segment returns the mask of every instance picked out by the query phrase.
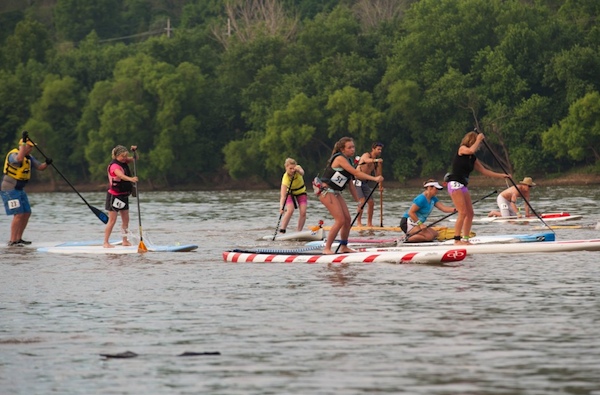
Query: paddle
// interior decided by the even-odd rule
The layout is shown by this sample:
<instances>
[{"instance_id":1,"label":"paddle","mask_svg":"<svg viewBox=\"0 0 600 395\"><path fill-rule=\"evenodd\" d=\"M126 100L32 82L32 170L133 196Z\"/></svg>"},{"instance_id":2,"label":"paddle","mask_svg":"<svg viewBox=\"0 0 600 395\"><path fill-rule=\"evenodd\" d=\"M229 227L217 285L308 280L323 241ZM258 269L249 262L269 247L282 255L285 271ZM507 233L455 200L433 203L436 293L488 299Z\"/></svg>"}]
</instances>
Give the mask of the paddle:
<instances>
[{"instance_id":1,"label":"paddle","mask_svg":"<svg viewBox=\"0 0 600 395\"><path fill-rule=\"evenodd\" d=\"M369 195L365 200L361 206L358 212L355 216L351 223L350 227L351 229L360 214L363 210L365 206L371 197L377 187L378 187L379 183L377 183L373 189L371 191ZM337 254L341 244L338 244L337 249L336 247L335 253Z\"/></svg>"},{"instance_id":2,"label":"paddle","mask_svg":"<svg viewBox=\"0 0 600 395\"><path fill-rule=\"evenodd\" d=\"M515 188L521 197L525 202L530 209L543 224L550 230L555 233L552 229L542 218L534 209L518 187L512 177L508 177L511 183ZM493 150L489 146L485 139L482 140L485 146L494 158L502 170L505 174L509 174ZM476 123L475 132L480 133L478 124L476 119Z\"/></svg>"},{"instance_id":3,"label":"paddle","mask_svg":"<svg viewBox=\"0 0 600 395\"><path fill-rule=\"evenodd\" d=\"M381 184L380 189L380 227L383 227L383 187ZM379 175L382 175L383 173L382 166L382 162L378 164L380 165L379 169Z\"/></svg>"},{"instance_id":4,"label":"paddle","mask_svg":"<svg viewBox=\"0 0 600 395\"><path fill-rule=\"evenodd\" d=\"M284 213L286 203L289 196L291 192L293 181L295 177L295 171L292 177L291 176L290 184L287 191L282 208L281 207L282 212L280 214L276 227L274 235L272 239L273 241L276 239L277 233L278 232L281 220Z\"/></svg>"},{"instance_id":5,"label":"paddle","mask_svg":"<svg viewBox=\"0 0 600 395\"><path fill-rule=\"evenodd\" d=\"M383 189L380 189L380 227L383 227Z\"/></svg>"},{"instance_id":6,"label":"paddle","mask_svg":"<svg viewBox=\"0 0 600 395\"><path fill-rule=\"evenodd\" d=\"M410 237L415 235L419 233L425 229L427 229L437 224L453 215L459 211L454 211L444 216L430 224L424 228L419 229L418 231L414 233L409 235L405 235L404 239L401 240L401 243L405 243ZM488 194L480 198L473 202L471 204L475 204L488 197L492 195L497 193L496 189Z\"/></svg>"},{"instance_id":7,"label":"paddle","mask_svg":"<svg viewBox=\"0 0 600 395\"><path fill-rule=\"evenodd\" d=\"M138 187L139 181L135 183L136 196L138 212L139 229L140 241L138 247L138 253L143 253L148 251L148 249L145 245L143 241L142 228L141 213L140 206L139 189ZM137 177L137 168L136 164L137 160L137 154L136 149L133 149L134 177Z\"/></svg>"},{"instance_id":8,"label":"paddle","mask_svg":"<svg viewBox=\"0 0 600 395\"><path fill-rule=\"evenodd\" d=\"M51 164L55 170L67 183L77 194L84 202L97 217L105 224L108 222L108 215L96 208L90 205L86 200L75 188L59 170L52 161ZM42 151L39 147L31 138L27 137L28 140L32 142L41 155L47 160L49 159Z\"/></svg>"}]
</instances>

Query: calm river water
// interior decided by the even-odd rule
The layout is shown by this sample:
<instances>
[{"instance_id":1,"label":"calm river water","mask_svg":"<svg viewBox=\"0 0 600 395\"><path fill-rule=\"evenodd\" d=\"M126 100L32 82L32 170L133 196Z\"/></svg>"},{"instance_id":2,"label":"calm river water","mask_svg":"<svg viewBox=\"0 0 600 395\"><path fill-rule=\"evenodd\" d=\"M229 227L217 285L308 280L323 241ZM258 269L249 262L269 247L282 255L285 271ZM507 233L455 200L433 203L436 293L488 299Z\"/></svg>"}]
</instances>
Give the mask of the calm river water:
<instances>
[{"instance_id":1,"label":"calm river water","mask_svg":"<svg viewBox=\"0 0 600 395\"><path fill-rule=\"evenodd\" d=\"M428 394L600 394L600 253L587 252L519 255L470 255L460 267L378 264L332 265L232 264L221 261L224 249L271 245L260 237L273 234L279 215L277 191L141 192L143 236L154 244L198 243L200 250L188 253L151 253L127 256L66 256L37 252L35 248L0 248L0 394ZM94 240L102 238L103 225L75 193L30 194L34 212L25 236L38 246L76 240ZM532 204L538 213L560 211L583 214L582 229L556 229L557 239L597 238L599 187L543 188L533 189ZM387 189L384 194L384 225L397 226L400 216L420 189ZM534 225L474 226L477 234L532 233ZM307 226L324 219L327 226L333 221L311 195ZM476 213L485 214L496 205L494 196L476 204ZM137 352L137 359L104 359L99 354ZM1 216L0 236L3 246L8 239L9 217ZM92 205L103 209L103 193L83 194ZM138 231L137 207L133 204L130 230ZM221 355L177 356L185 352L217 352ZM472 190L474 200L490 192L491 188ZM378 196L374 223L379 223ZM441 192L442 201L449 203L447 193ZM384 232L373 232L373 236L390 236Z\"/></svg>"}]
</instances>

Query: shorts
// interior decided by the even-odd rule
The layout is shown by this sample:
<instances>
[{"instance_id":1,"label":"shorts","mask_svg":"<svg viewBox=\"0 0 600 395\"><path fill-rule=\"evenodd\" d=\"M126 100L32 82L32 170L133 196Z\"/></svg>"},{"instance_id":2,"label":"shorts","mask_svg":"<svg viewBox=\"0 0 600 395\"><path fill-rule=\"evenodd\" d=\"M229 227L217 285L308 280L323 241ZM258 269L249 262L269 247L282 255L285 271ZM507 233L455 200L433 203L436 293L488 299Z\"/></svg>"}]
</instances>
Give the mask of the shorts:
<instances>
[{"instance_id":1,"label":"shorts","mask_svg":"<svg viewBox=\"0 0 600 395\"><path fill-rule=\"evenodd\" d=\"M517 213L512 209L511 202L507 199L502 196L503 195L498 195L497 199L497 203L500 210L501 214L502 217L515 216L517 216Z\"/></svg>"},{"instance_id":2,"label":"shorts","mask_svg":"<svg viewBox=\"0 0 600 395\"><path fill-rule=\"evenodd\" d=\"M400 227L405 234L408 234L417 224L411 219L406 217L402 217L400 223Z\"/></svg>"},{"instance_id":3,"label":"shorts","mask_svg":"<svg viewBox=\"0 0 600 395\"><path fill-rule=\"evenodd\" d=\"M355 180L355 186L357 193L359 199L364 199L370 196L372 191L372 188L370 187L368 182L359 180Z\"/></svg>"},{"instance_id":4,"label":"shorts","mask_svg":"<svg viewBox=\"0 0 600 395\"><path fill-rule=\"evenodd\" d=\"M304 194L296 195L288 195L286 202L286 205L292 205L292 203L296 209L299 205L307 205L308 201L308 198L306 193L302 193Z\"/></svg>"},{"instance_id":5,"label":"shorts","mask_svg":"<svg viewBox=\"0 0 600 395\"><path fill-rule=\"evenodd\" d=\"M457 181L449 181L447 185L447 190L449 194L451 194L456 191L462 191L463 193L467 193L468 189L467 185L465 185Z\"/></svg>"},{"instance_id":6,"label":"shorts","mask_svg":"<svg viewBox=\"0 0 600 395\"><path fill-rule=\"evenodd\" d=\"M6 213L6 215L11 215L20 214L31 213L31 208L28 199L27 195L24 190L18 189L20 190L15 189L7 191L1 191L2 199L3 200Z\"/></svg>"},{"instance_id":7,"label":"shorts","mask_svg":"<svg viewBox=\"0 0 600 395\"><path fill-rule=\"evenodd\" d=\"M129 210L129 204L128 199L129 195L113 195L107 192L105 207L106 211L122 211Z\"/></svg>"}]
</instances>

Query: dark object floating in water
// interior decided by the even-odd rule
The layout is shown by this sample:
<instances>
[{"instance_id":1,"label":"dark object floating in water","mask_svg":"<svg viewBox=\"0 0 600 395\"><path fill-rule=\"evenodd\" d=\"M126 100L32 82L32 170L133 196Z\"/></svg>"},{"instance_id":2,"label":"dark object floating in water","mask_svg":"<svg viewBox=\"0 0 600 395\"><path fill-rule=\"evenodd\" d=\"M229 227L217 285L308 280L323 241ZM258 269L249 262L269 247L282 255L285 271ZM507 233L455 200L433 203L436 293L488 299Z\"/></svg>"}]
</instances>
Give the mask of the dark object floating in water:
<instances>
[{"instance_id":1,"label":"dark object floating in water","mask_svg":"<svg viewBox=\"0 0 600 395\"><path fill-rule=\"evenodd\" d=\"M178 356L188 357L186 356L198 356L217 355L221 355L221 353L217 351L215 352L193 352L187 351L180 354Z\"/></svg>"},{"instance_id":2,"label":"dark object floating in water","mask_svg":"<svg viewBox=\"0 0 600 395\"><path fill-rule=\"evenodd\" d=\"M120 359L133 358L139 356L135 352L129 351L119 353L111 354L101 354L99 355L105 358L115 358ZM184 357L197 356L202 356L221 355L221 353L217 351L211 352L193 352L187 351L180 354L176 356Z\"/></svg>"},{"instance_id":3,"label":"dark object floating in water","mask_svg":"<svg viewBox=\"0 0 600 395\"><path fill-rule=\"evenodd\" d=\"M129 358L133 358L138 356L139 355L135 353L130 351L125 351L125 352L113 354L100 354L100 356L107 358L122 358L120 359Z\"/></svg>"}]
</instances>

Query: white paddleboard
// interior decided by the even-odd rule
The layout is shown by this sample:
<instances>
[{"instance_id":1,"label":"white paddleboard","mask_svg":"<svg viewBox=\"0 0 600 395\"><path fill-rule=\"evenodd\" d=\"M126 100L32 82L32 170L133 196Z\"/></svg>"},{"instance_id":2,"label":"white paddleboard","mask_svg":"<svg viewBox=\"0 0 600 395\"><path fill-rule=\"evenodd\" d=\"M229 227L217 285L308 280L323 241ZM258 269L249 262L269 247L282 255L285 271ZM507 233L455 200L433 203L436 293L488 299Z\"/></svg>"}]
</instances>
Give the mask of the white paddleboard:
<instances>
[{"instance_id":1,"label":"white paddleboard","mask_svg":"<svg viewBox=\"0 0 600 395\"><path fill-rule=\"evenodd\" d=\"M519 217L512 216L508 217L482 217L473 219L473 224L487 224L506 223L519 224L542 223L538 217ZM582 219L583 215L572 215L568 213L550 213L540 215L545 223L553 223L558 222L573 221ZM457 218L452 218L449 222L455 222Z\"/></svg>"},{"instance_id":2,"label":"white paddleboard","mask_svg":"<svg viewBox=\"0 0 600 395\"><path fill-rule=\"evenodd\" d=\"M134 254L138 253L138 245L132 246L127 246L117 245L112 248L105 248L101 245L56 245L58 246L42 247L38 248L38 251L43 252L65 254ZM198 245L189 244L185 245L159 246L150 246L146 245L148 252L189 252L197 249Z\"/></svg>"},{"instance_id":3,"label":"white paddleboard","mask_svg":"<svg viewBox=\"0 0 600 395\"><path fill-rule=\"evenodd\" d=\"M281 254L273 253L259 253L251 251L244 251L236 250L223 252L223 258L225 262L240 263L303 263L314 264L323 263L328 264L341 263L390 263L403 264L410 263L433 264L444 264L456 262L463 260L467 255L465 250L460 247L459 248L449 249L445 251L397 251L363 252L326 255L315 252L305 252Z\"/></svg>"},{"instance_id":4,"label":"white paddleboard","mask_svg":"<svg viewBox=\"0 0 600 395\"><path fill-rule=\"evenodd\" d=\"M322 240L324 237L324 229L320 228L316 230L305 230L296 232L278 233L276 237L273 240L273 235L269 235L262 237L263 240L286 241L309 241Z\"/></svg>"}]
</instances>

